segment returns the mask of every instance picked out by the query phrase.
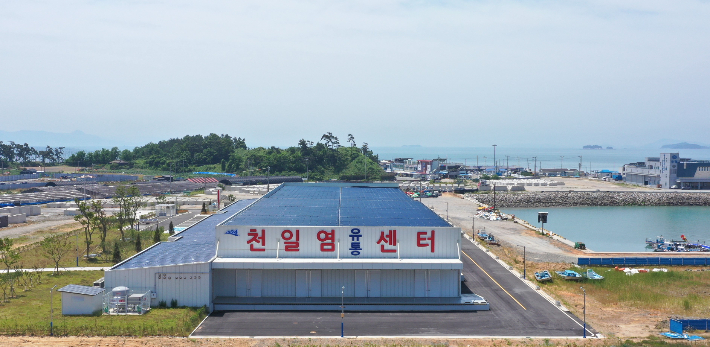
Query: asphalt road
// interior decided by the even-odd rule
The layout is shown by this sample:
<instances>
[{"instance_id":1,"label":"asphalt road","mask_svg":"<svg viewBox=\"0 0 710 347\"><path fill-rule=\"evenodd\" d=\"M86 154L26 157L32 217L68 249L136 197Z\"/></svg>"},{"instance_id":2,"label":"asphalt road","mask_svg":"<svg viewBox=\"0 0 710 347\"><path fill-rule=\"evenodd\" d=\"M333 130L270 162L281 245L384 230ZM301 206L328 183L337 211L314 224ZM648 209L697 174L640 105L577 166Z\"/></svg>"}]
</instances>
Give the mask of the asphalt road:
<instances>
[{"instance_id":1,"label":"asphalt road","mask_svg":"<svg viewBox=\"0 0 710 347\"><path fill-rule=\"evenodd\" d=\"M345 336L485 336L518 337L536 336L553 337L582 336L583 329L580 320L572 315L562 312L468 240L464 239L462 261L464 265L463 272L467 280L461 291L465 293L469 289L487 299L491 306L491 311L463 312L407 312L395 313L373 312L345 312ZM336 312L213 312L196 330L192 336L196 337L219 336L340 336L340 313Z\"/></svg>"}]
</instances>

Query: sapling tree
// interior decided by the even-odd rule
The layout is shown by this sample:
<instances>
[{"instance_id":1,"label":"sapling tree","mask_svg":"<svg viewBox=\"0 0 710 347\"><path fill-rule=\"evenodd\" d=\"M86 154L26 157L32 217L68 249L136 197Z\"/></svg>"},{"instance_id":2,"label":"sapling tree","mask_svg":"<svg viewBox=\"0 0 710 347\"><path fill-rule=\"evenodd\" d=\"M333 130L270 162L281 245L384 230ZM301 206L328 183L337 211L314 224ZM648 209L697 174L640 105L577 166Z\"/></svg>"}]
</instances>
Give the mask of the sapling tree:
<instances>
[{"instance_id":1,"label":"sapling tree","mask_svg":"<svg viewBox=\"0 0 710 347\"><path fill-rule=\"evenodd\" d=\"M86 252L86 256L88 260L90 252L90 247L93 243L92 238L94 231L95 215L91 208L90 204L75 198L75 201L78 206L79 210L79 214L74 217L75 220L80 222L82 226L85 238Z\"/></svg>"},{"instance_id":2,"label":"sapling tree","mask_svg":"<svg viewBox=\"0 0 710 347\"><path fill-rule=\"evenodd\" d=\"M44 253L43 254L44 257L50 259L55 265L55 273L58 273L59 264L64 257L71 251L69 239L61 235L53 235L55 236L48 237L41 241L40 245Z\"/></svg>"},{"instance_id":3,"label":"sapling tree","mask_svg":"<svg viewBox=\"0 0 710 347\"><path fill-rule=\"evenodd\" d=\"M8 275L10 270L20 259L20 255L18 251L12 248L14 243L12 239L6 237L1 239L0 240L0 261L5 265Z\"/></svg>"}]
</instances>

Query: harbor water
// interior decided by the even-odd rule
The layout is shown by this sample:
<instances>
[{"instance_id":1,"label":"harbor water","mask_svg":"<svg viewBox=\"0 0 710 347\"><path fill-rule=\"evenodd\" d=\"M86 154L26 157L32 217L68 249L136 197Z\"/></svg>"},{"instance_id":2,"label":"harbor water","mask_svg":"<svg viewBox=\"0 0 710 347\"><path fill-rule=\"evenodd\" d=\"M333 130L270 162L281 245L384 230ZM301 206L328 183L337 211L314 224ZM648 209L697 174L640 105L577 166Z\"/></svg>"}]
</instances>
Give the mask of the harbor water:
<instances>
[{"instance_id":1,"label":"harbor water","mask_svg":"<svg viewBox=\"0 0 710 347\"><path fill-rule=\"evenodd\" d=\"M544 228L575 242L584 242L589 250L604 252L642 252L651 250L645 248L645 238L655 238L662 235L668 240L680 240L684 234L691 243L699 241L706 244L710 243L710 207L700 206L615 206L613 207L557 207L535 208L502 208L502 212L514 215L529 222L535 226L541 226L537 221L537 213L541 211L549 212L548 221Z\"/></svg>"}]
</instances>

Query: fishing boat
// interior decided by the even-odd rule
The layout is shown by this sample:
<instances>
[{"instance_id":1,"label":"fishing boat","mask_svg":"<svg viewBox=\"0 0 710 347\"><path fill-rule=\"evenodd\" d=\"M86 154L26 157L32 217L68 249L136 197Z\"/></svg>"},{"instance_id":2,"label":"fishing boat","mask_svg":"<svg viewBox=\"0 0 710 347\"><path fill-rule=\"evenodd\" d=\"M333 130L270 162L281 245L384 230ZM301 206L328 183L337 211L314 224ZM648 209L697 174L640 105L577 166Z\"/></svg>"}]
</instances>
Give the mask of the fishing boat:
<instances>
[{"instance_id":1,"label":"fishing boat","mask_svg":"<svg viewBox=\"0 0 710 347\"><path fill-rule=\"evenodd\" d=\"M535 277L538 282L543 282L552 281L552 277L548 270L542 270L544 271L536 272L534 273Z\"/></svg>"},{"instance_id":2,"label":"fishing boat","mask_svg":"<svg viewBox=\"0 0 710 347\"><path fill-rule=\"evenodd\" d=\"M500 244L495 238L492 234L488 234L485 232L481 232L479 231L477 235L480 240L490 245L500 245Z\"/></svg>"},{"instance_id":3,"label":"fishing boat","mask_svg":"<svg viewBox=\"0 0 710 347\"><path fill-rule=\"evenodd\" d=\"M556 271L557 274L567 280L582 280L583 278L584 277L575 271L571 270L566 270L564 271Z\"/></svg>"},{"instance_id":4,"label":"fishing boat","mask_svg":"<svg viewBox=\"0 0 710 347\"><path fill-rule=\"evenodd\" d=\"M600 280L604 279L604 277L598 274L593 270L588 268L585 274L586 278L593 280Z\"/></svg>"},{"instance_id":5,"label":"fishing boat","mask_svg":"<svg viewBox=\"0 0 710 347\"><path fill-rule=\"evenodd\" d=\"M703 244L698 241L697 243L693 243L689 242L685 235L681 235L681 240L666 240L662 235L654 239L646 239L646 247L653 250L655 252L710 252L710 245Z\"/></svg>"}]
</instances>

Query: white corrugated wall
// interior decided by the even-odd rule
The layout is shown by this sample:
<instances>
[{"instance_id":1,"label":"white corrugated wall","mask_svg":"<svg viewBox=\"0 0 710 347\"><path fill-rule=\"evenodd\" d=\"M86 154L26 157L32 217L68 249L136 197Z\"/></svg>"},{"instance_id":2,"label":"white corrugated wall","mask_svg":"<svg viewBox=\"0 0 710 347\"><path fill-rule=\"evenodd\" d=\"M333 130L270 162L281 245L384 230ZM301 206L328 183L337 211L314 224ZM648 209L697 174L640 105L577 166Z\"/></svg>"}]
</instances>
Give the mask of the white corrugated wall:
<instances>
[{"instance_id":1,"label":"white corrugated wall","mask_svg":"<svg viewBox=\"0 0 710 347\"><path fill-rule=\"evenodd\" d=\"M460 278L459 270L260 270L256 269L246 270L227 270L217 269L214 274L214 296L259 297L340 297L342 288L345 285L345 297L455 297L459 295Z\"/></svg>"},{"instance_id":2,"label":"white corrugated wall","mask_svg":"<svg viewBox=\"0 0 710 347\"><path fill-rule=\"evenodd\" d=\"M211 290L210 269L210 263L193 264L113 270L105 270L105 286L107 291L118 286L125 286L134 291L145 291L150 290L156 293L156 298L151 301L151 306L156 306L160 301L164 301L169 305L172 299L176 299L179 306L186 306L197 307L205 305L210 306L211 302L210 294Z\"/></svg>"}]
</instances>

